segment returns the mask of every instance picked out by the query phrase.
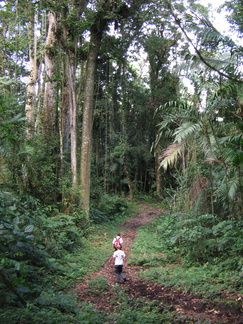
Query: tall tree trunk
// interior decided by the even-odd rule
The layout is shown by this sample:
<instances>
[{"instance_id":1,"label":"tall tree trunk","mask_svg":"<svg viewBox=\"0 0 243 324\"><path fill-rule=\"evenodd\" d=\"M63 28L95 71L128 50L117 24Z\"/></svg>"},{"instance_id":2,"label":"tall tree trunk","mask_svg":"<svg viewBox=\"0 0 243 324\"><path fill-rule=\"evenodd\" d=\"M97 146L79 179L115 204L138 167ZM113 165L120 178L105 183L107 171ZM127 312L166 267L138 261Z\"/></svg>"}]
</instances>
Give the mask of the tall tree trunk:
<instances>
[{"instance_id":1,"label":"tall tree trunk","mask_svg":"<svg viewBox=\"0 0 243 324\"><path fill-rule=\"evenodd\" d=\"M130 173L130 168L127 162L127 150L128 146L127 133L127 110L129 110L129 103L127 99L127 93L125 83L122 79L123 96L122 101L121 125L124 143L123 162L124 173L126 177L129 190L129 196L132 200L134 195L133 190L133 183L130 176L131 172ZM126 68L123 64L123 76L125 76L126 72Z\"/></svg>"},{"instance_id":2,"label":"tall tree trunk","mask_svg":"<svg viewBox=\"0 0 243 324\"><path fill-rule=\"evenodd\" d=\"M46 78L45 82L44 99L44 106L43 123L45 126L44 131L45 135L49 138L55 134L54 129L55 131L55 83L53 79L55 70L55 52L56 39L55 35L56 27L56 19L53 13L49 13L48 18L49 25L48 29L48 33L46 42L44 59L45 65Z\"/></svg>"},{"instance_id":3,"label":"tall tree trunk","mask_svg":"<svg viewBox=\"0 0 243 324\"><path fill-rule=\"evenodd\" d=\"M69 92L68 85L66 79L66 72L65 75L63 82L64 84L62 88L62 101L60 115L60 146L61 166L61 176L64 175L65 171L64 158L65 153L68 149L69 145L70 125L70 119Z\"/></svg>"},{"instance_id":4,"label":"tall tree trunk","mask_svg":"<svg viewBox=\"0 0 243 324\"><path fill-rule=\"evenodd\" d=\"M95 28L93 28L91 32L90 48L88 56L86 75L85 94L83 113L82 135L81 158L81 169L80 178L81 192L80 207L85 210L86 216L89 219L90 207L90 190L91 162L92 140L92 128L93 108L94 90L94 86L96 66L96 62L101 41L102 33Z\"/></svg>"},{"instance_id":5,"label":"tall tree trunk","mask_svg":"<svg viewBox=\"0 0 243 324\"><path fill-rule=\"evenodd\" d=\"M133 184L131 180L130 175L129 168L126 162L126 158L124 156L124 172L127 180L127 184L129 189L129 198L132 200L134 196L133 189Z\"/></svg>"},{"instance_id":6,"label":"tall tree trunk","mask_svg":"<svg viewBox=\"0 0 243 324\"><path fill-rule=\"evenodd\" d=\"M122 17L127 18L130 13L130 7L129 9L125 3L121 6L116 2L108 0L103 0L100 6L100 10L97 14L91 29L90 49L88 54L88 58L86 75L85 96L83 114L82 142L81 153L81 171L80 176L81 192L80 207L85 210L87 218L89 217L90 207L90 181L91 159L92 137L92 123L93 107L94 85L94 79L96 67L96 62L103 32L112 18L114 21L114 13L119 19Z\"/></svg>"},{"instance_id":7,"label":"tall tree trunk","mask_svg":"<svg viewBox=\"0 0 243 324\"><path fill-rule=\"evenodd\" d=\"M28 125L26 128L27 136L29 139L30 135L30 126L34 126L34 121L33 117L35 108L35 104L34 104L36 96L36 85L38 72L37 63L37 38L35 30L35 27L38 21L38 17L37 14L38 13L33 10L33 16L30 22L29 23L29 36L30 40L29 51L29 64L30 66L29 71L30 69L29 81L27 85L27 96L25 108L25 112L27 120Z\"/></svg>"},{"instance_id":8,"label":"tall tree trunk","mask_svg":"<svg viewBox=\"0 0 243 324\"><path fill-rule=\"evenodd\" d=\"M77 147L76 122L76 118L77 110L75 93L74 84L72 76L72 67L70 63L70 59L68 55L66 57L66 71L68 82L69 94L70 116L70 126L71 148L71 165L72 181L72 185L74 189L77 185Z\"/></svg>"}]
</instances>

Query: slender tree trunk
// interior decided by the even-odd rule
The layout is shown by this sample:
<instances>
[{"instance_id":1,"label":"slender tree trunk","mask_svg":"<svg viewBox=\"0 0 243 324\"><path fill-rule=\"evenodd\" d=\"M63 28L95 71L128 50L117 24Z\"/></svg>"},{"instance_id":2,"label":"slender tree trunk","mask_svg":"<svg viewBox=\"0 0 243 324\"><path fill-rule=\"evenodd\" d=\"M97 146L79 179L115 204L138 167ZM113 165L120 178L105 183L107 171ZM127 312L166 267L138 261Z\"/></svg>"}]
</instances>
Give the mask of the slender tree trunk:
<instances>
[{"instance_id":1,"label":"slender tree trunk","mask_svg":"<svg viewBox=\"0 0 243 324\"><path fill-rule=\"evenodd\" d=\"M211 214L214 215L214 197L213 182L213 176L212 163L210 166L210 192L211 208Z\"/></svg>"},{"instance_id":2,"label":"slender tree trunk","mask_svg":"<svg viewBox=\"0 0 243 324\"><path fill-rule=\"evenodd\" d=\"M47 38L46 42L44 59L45 65L46 78L45 82L44 99L44 106L43 123L45 127L44 130L45 134L49 137L54 135L55 125L55 83L53 79L54 74L55 70L55 53L54 53L56 41L55 33L56 27L56 19L53 13L49 13L48 17L49 25Z\"/></svg>"},{"instance_id":3,"label":"slender tree trunk","mask_svg":"<svg viewBox=\"0 0 243 324\"><path fill-rule=\"evenodd\" d=\"M159 157L157 152L155 155L155 168L156 184L156 191L158 198L161 194L161 170L159 168Z\"/></svg>"},{"instance_id":4,"label":"slender tree trunk","mask_svg":"<svg viewBox=\"0 0 243 324\"><path fill-rule=\"evenodd\" d=\"M70 125L70 117L69 96L69 92L68 85L66 79L66 72L65 75L63 82L64 83L62 89L62 101L60 115L60 145L61 165L61 177L65 172L64 159L64 155L65 153L68 149L69 145Z\"/></svg>"},{"instance_id":5,"label":"slender tree trunk","mask_svg":"<svg viewBox=\"0 0 243 324\"><path fill-rule=\"evenodd\" d=\"M77 145L76 124L76 118L77 110L75 93L74 84L72 76L72 69L69 56L67 54L66 59L66 71L68 82L69 94L70 116L70 126L71 148L71 165L72 181L72 185L74 189L77 185Z\"/></svg>"},{"instance_id":6,"label":"slender tree trunk","mask_svg":"<svg viewBox=\"0 0 243 324\"><path fill-rule=\"evenodd\" d=\"M130 199L133 199L134 194L133 193L133 183L130 176L130 169L127 162L127 157L126 148L128 147L127 134L127 124L126 120L127 116L126 117L127 111L127 107L129 104L128 102L127 104L127 99L126 88L124 83L122 80L123 93L123 97L122 102L123 100L122 109L122 122L121 120L122 126L122 131L124 140L125 148L123 154L123 164L124 172L126 177L129 190L129 195ZM123 75L125 75L126 71L126 69L123 65Z\"/></svg>"},{"instance_id":7,"label":"slender tree trunk","mask_svg":"<svg viewBox=\"0 0 243 324\"><path fill-rule=\"evenodd\" d=\"M129 195L130 199L133 199L134 196L133 191L133 184L131 180L128 166L126 162L126 160L124 160L124 172L126 176L128 186L129 190Z\"/></svg>"},{"instance_id":8,"label":"slender tree trunk","mask_svg":"<svg viewBox=\"0 0 243 324\"><path fill-rule=\"evenodd\" d=\"M30 126L34 126L34 121L33 117L35 108L35 104L34 104L36 96L36 85L38 72L37 63L37 38L35 30L35 26L38 20L37 13L33 11L33 19L30 21L29 26L29 35L31 42L30 40L29 53L29 61L30 69L29 67L30 72L29 81L27 87L27 97L26 101L25 110L28 126L26 127L27 137L29 138L31 134L30 133Z\"/></svg>"}]
</instances>

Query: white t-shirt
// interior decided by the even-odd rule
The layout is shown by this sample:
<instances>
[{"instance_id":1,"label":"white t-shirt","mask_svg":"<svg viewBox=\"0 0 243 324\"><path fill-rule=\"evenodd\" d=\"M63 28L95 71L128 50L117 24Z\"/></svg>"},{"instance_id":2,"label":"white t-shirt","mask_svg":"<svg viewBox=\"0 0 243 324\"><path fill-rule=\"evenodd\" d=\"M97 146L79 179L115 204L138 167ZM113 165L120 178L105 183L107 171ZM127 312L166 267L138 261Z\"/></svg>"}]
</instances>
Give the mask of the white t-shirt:
<instances>
[{"instance_id":1,"label":"white t-shirt","mask_svg":"<svg viewBox=\"0 0 243 324\"><path fill-rule=\"evenodd\" d=\"M113 257L115 260L115 265L123 265L123 258L125 258L125 254L124 251L120 250L118 250L114 252Z\"/></svg>"}]
</instances>

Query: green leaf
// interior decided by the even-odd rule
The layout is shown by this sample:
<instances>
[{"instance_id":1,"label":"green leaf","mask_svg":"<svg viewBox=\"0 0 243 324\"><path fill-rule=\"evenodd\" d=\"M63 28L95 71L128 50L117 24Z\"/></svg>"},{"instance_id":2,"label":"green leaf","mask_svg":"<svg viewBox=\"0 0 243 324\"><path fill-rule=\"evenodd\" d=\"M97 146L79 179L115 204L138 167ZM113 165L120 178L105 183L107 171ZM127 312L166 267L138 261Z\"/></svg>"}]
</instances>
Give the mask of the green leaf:
<instances>
[{"instance_id":1,"label":"green leaf","mask_svg":"<svg viewBox=\"0 0 243 324\"><path fill-rule=\"evenodd\" d=\"M34 227L33 225L28 225L25 229L24 231L25 233L29 233L33 231Z\"/></svg>"},{"instance_id":2,"label":"green leaf","mask_svg":"<svg viewBox=\"0 0 243 324\"><path fill-rule=\"evenodd\" d=\"M189 122L184 122L181 126L176 129L175 133L176 137L175 138L175 142L181 143L184 140L189 136L195 134L195 132L198 134L202 127L202 123L200 122L196 123L188 121Z\"/></svg>"}]
</instances>

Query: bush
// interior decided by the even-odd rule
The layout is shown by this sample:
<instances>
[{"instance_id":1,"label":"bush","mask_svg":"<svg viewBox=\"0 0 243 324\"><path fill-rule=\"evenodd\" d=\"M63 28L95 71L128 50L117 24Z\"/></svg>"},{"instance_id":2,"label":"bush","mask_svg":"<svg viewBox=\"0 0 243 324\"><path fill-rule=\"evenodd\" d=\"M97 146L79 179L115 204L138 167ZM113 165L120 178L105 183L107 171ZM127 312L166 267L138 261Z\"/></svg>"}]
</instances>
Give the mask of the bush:
<instances>
[{"instance_id":1,"label":"bush","mask_svg":"<svg viewBox=\"0 0 243 324\"><path fill-rule=\"evenodd\" d=\"M156 230L159 241L166 243L167 248L179 248L181 253L185 258L188 265L192 264L195 262L201 264L208 262L215 263L215 260L222 261L234 256L239 257L243 251L243 222L234 220L220 221L217 216L209 214L196 216L191 214L183 213L177 213L175 214L169 215L158 221ZM234 264L233 269L240 269L241 265L241 259L238 257L238 265Z\"/></svg>"},{"instance_id":2,"label":"bush","mask_svg":"<svg viewBox=\"0 0 243 324\"><path fill-rule=\"evenodd\" d=\"M11 193L6 193L0 192L0 256L1 260L0 267L0 278L2 283L0 290L4 302L12 305L26 302L23 300L31 300L37 296L53 279L49 273L54 273L63 272L60 260L65 260L64 256L81 246L83 237L83 230L76 226L76 217L69 215L69 216L56 213L56 215L52 217L53 208L42 207L39 202L31 197L19 197Z\"/></svg>"},{"instance_id":3,"label":"bush","mask_svg":"<svg viewBox=\"0 0 243 324\"><path fill-rule=\"evenodd\" d=\"M242 238L242 222L233 220L222 221L216 216L208 214L196 216L186 213L179 213L171 215L163 215L155 219L138 230L138 234L132 248L129 263L143 266L143 271L139 274L148 280L152 280L168 286L175 286L183 290L201 292L207 297L211 296L213 298L225 291L241 293L242 285L242 267L243 263L242 252L243 245Z\"/></svg>"},{"instance_id":4,"label":"bush","mask_svg":"<svg viewBox=\"0 0 243 324\"><path fill-rule=\"evenodd\" d=\"M107 221L112 221L123 216L128 207L127 202L125 199L115 195L114 196L104 195L100 198L100 202L97 209L92 209L91 212L91 218L95 223L99 223Z\"/></svg>"}]
</instances>

